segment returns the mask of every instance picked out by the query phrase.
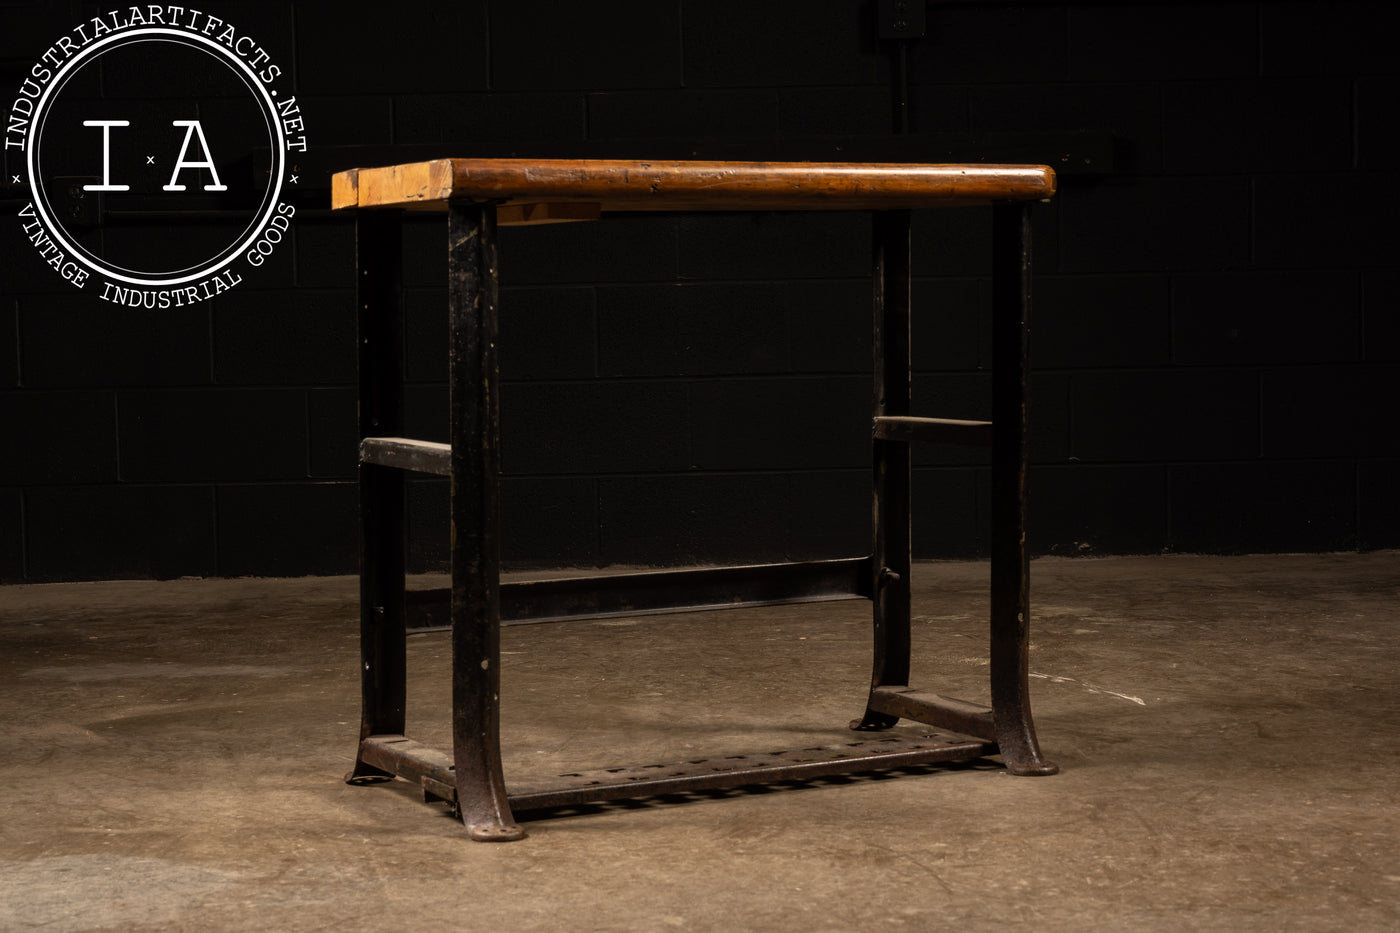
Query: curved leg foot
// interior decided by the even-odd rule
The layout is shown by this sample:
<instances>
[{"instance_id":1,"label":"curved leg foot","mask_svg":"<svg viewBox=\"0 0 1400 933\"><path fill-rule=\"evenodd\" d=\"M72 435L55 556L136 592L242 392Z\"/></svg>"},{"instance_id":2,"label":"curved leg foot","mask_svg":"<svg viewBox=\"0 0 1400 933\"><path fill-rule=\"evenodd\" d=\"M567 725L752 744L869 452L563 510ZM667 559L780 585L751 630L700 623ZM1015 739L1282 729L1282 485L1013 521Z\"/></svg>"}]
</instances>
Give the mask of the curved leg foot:
<instances>
[{"instance_id":1,"label":"curved leg foot","mask_svg":"<svg viewBox=\"0 0 1400 933\"><path fill-rule=\"evenodd\" d=\"M1031 759L1014 758L1003 755L1009 773L1018 776L1049 776L1059 773L1060 769L1058 765L1037 756Z\"/></svg>"},{"instance_id":2,"label":"curved leg foot","mask_svg":"<svg viewBox=\"0 0 1400 933\"><path fill-rule=\"evenodd\" d=\"M1058 774L1059 766L1045 759L1040 752L1029 708L1029 698L1023 691L1006 701L1003 708L996 711L996 733L1001 756L1011 774L1019 776L1045 776Z\"/></svg>"},{"instance_id":3,"label":"curved leg foot","mask_svg":"<svg viewBox=\"0 0 1400 933\"><path fill-rule=\"evenodd\" d=\"M525 838L526 832L516 823L499 777L499 768L492 769L489 765L477 773L474 780L458 781L458 815L473 840L487 842L513 841Z\"/></svg>"},{"instance_id":4,"label":"curved leg foot","mask_svg":"<svg viewBox=\"0 0 1400 933\"><path fill-rule=\"evenodd\" d=\"M525 838L527 834L518 824L511 823L507 824L467 825L468 834L474 841L491 842L502 842L515 841Z\"/></svg>"},{"instance_id":5,"label":"curved leg foot","mask_svg":"<svg viewBox=\"0 0 1400 933\"><path fill-rule=\"evenodd\" d=\"M357 760L354 767L345 777L345 783L354 786L362 786L388 782L395 779L395 775L391 773Z\"/></svg>"},{"instance_id":6,"label":"curved leg foot","mask_svg":"<svg viewBox=\"0 0 1400 933\"><path fill-rule=\"evenodd\" d=\"M855 731L880 731L891 728L899 722L899 717L867 709L863 718L850 720L849 728Z\"/></svg>"}]
</instances>

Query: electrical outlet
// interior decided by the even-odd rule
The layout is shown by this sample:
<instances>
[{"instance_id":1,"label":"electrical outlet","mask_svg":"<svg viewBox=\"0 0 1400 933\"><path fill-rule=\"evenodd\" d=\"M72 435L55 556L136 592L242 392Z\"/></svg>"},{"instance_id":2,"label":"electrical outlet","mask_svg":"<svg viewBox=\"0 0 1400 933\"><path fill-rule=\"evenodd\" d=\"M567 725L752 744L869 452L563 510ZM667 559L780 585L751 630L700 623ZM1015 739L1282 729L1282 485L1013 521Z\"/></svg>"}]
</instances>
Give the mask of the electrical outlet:
<instances>
[{"instance_id":1,"label":"electrical outlet","mask_svg":"<svg viewBox=\"0 0 1400 933\"><path fill-rule=\"evenodd\" d=\"M95 227L101 224L102 206L102 196L100 192L83 190L85 185L97 185L101 180L95 177L73 176L54 176L48 184L50 202L63 225Z\"/></svg>"}]
</instances>

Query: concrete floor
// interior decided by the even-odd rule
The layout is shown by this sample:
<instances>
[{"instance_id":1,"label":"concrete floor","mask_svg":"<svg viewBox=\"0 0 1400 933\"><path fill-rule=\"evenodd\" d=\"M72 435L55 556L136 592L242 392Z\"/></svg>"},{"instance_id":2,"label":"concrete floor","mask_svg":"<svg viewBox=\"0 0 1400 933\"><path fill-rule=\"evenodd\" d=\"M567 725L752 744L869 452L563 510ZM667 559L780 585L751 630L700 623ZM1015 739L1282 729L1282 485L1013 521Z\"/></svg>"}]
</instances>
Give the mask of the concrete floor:
<instances>
[{"instance_id":1,"label":"concrete floor","mask_svg":"<svg viewBox=\"0 0 1400 933\"><path fill-rule=\"evenodd\" d=\"M1396 705L1400 553L1036 561L1032 570L1036 715L1043 749L1064 768L1055 778L1011 778L994 763L620 805L530 821L525 842L472 844L441 805L425 805L411 785L345 786L358 723L356 584L351 578L103 583L0 588L0 709L15 741L0 766L0 931L365 929L807 931L985 929L1024 924L1047 930L1400 930L1400 714ZM788 748L846 738L868 675L868 603L844 603L509 627L504 634L504 725L507 776ZM916 571L916 686L973 699L985 697L985 565L923 564ZM411 637L410 734L446 747L446 635Z\"/></svg>"}]
</instances>

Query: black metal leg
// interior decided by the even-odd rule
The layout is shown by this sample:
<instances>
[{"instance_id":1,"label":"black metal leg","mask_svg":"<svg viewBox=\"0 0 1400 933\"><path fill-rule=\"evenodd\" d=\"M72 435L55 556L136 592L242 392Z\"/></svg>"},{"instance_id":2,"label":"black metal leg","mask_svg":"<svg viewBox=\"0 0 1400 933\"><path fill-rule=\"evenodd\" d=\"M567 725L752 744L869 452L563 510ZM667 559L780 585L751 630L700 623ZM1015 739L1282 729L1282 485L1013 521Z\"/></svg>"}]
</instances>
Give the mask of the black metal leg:
<instances>
[{"instance_id":1,"label":"black metal leg","mask_svg":"<svg viewBox=\"0 0 1400 933\"><path fill-rule=\"evenodd\" d=\"M1053 775L1059 768L1041 757L1031 713L1028 676L1029 580L1026 534L1027 478L1029 461L1027 387L1029 368L1029 352L1031 239L1029 203L1009 203L994 206L993 329L993 405L991 651L990 673L995 737L1010 772L1021 775Z\"/></svg>"},{"instance_id":2,"label":"black metal leg","mask_svg":"<svg viewBox=\"0 0 1400 933\"><path fill-rule=\"evenodd\" d=\"M474 840L510 841L526 835L514 820L505 790L500 757L499 720L500 595L499 398L496 219L493 205L450 203L448 227L448 273L450 332L451 537L451 606L453 658L453 756L458 803L463 821Z\"/></svg>"},{"instance_id":3,"label":"black metal leg","mask_svg":"<svg viewBox=\"0 0 1400 933\"><path fill-rule=\"evenodd\" d=\"M405 727L406 675L404 581L405 570L404 479L402 471L365 464L360 465L360 515L362 691L361 742L370 735L403 734ZM402 357L401 218L397 211L360 212L356 224L358 351L359 361L359 436L397 436L403 434ZM392 774L368 764L359 755L348 780L354 783L392 779Z\"/></svg>"},{"instance_id":4,"label":"black metal leg","mask_svg":"<svg viewBox=\"0 0 1400 933\"><path fill-rule=\"evenodd\" d=\"M429 799L453 800L472 838L488 842L523 838L504 785L500 739L500 476L496 215L493 205L450 203L448 213L450 352L450 453L423 441L367 442L361 472L363 714L359 755L349 781L362 782L402 776L421 783ZM1030 297L1030 231L1027 205L999 204L994 207L994 349L991 658L992 709L910 689L911 440L987 443L986 425L910 416L911 217L908 211L879 212L874 225L874 504L872 557L838 563L839 591L873 596L874 661L865 715L850 725L861 730L888 729L904 717L961 734L957 737L853 760L845 750L839 769L829 762L803 763L804 773L836 773L885 761L936 761L999 753L1014 774L1054 774L1058 769L1039 752L1030 711L1028 657L1028 554L1025 535L1028 450L1026 401ZM451 572L453 751L450 758L405 738L405 468L451 473ZM361 437L403 437L403 321L400 216L365 210L357 226ZM587 788L535 794L518 788L517 803L626 797L640 787L630 779L611 785L591 779ZM671 774L675 786L732 786L760 775L789 774L792 764L776 754L771 765L729 773Z\"/></svg>"},{"instance_id":5,"label":"black metal leg","mask_svg":"<svg viewBox=\"0 0 1400 933\"><path fill-rule=\"evenodd\" d=\"M908 684L910 663L910 574L911 552L910 511L910 446L904 441L873 440L874 482L872 571L873 575L874 655L871 688ZM874 316L874 417L909 415L910 407L911 214L907 211L888 211L874 214L873 260ZM850 723L857 730L879 730L895 725L900 717L874 710L869 704L863 717Z\"/></svg>"}]
</instances>

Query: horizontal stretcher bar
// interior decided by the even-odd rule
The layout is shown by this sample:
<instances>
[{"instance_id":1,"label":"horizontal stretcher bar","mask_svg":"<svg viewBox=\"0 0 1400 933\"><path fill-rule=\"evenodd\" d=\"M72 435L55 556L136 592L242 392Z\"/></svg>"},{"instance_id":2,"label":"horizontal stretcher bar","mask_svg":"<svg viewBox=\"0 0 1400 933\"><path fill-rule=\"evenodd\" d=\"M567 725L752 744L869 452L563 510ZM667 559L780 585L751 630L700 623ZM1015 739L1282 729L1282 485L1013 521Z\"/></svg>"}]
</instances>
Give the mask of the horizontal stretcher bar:
<instances>
[{"instance_id":1,"label":"horizontal stretcher bar","mask_svg":"<svg viewBox=\"0 0 1400 933\"><path fill-rule=\"evenodd\" d=\"M902 416L881 416L874 420L873 436L877 439L904 442L926 442L975 447L991 447L993 442L993 422ZM448 444L395 437L372 437L361 440L360 456L361 462L434 475L450 475L451 449Z\"/></svg>"},{"instance_id":2,"label":"horizontal stretcher bar","mask_svg":"<svg viewBox=\"0 0 1400 933\"><path fill-rule=\"evenodd\" d=\"M332 208L443 208L451 200L489 202L508 207L545 204L544 214L557 209L562 220L591 217L555 205L588 204L600 211L675 210L863 210L912 209L1049 199L1056 190L1055 172L1048 166L998 164L842 163L505 159L438 159L430 161L344 171L332 176ZM532 223L528 212L512 219Z\"/></svg>"},{"instance_id":3,"label":"horizontal stretcher bar","mask_svg":"<svg viewBox=\"0 0 1400 933\"><path fill-rule=\"evenodd\" d=\"M993 422L902 416L883 416L875 418L873 435L876 439L909 442L930 442L966 446L991 447L993 443Z\"/></svg>"},{"instance_id":4,"label":"horizontal stretcher bar","mask_svg":"<svg viewBox=\"0 0 1400 933\"><path fill-rule=\"evenodd\" d=\"M879 686L872 690L868 705L871 710L992 741L995 736L993 711L988 707L927 692L913 690L905 686Z\"/></svg>"},{"instance_id":5,"label":"horizontal stretcher bar","mask_svg":"<svg viewBox=\"0 0 1400 933\"><path fill-rule=\"evenodd\" d=\"M410 471L445 476L451 475L451 448L449 444L395 437L366 437L360 442L360 462Z\"/></svg>"},{"instance_id":6,"label":"horizontal stretcher bar","mask_svg":"<svg viewBox=\"0 0 1400 933\"><path fill-rule=\"evenodd\" d=\"M527 810L573 806L611 800L807 779L973 759L997 754L996 744L953 734L938 733L917 737L894 736L791 750L622 768L611 768L569 773L548 779L548 786L506 784L512 810ZM451 802L456 800L455 775L447 754L400 735L369 736L361 742L361 761L420 785L428 795Z\"/></svg>"},{"instance_id":7,"label":"horizontal stretcher bar","mask_svg":"<svg viewBox=\"0 0 1400 933\"><path fill-rule=\"evenodd\" d=\"M871 559L863 557L821 561L657 571L520 581L501 581L500 619L505 622L544 621L573 618L591 618L871 597ZM449 624L450 589L438 588L407 591L410 626L416 629L443 628Z\"/></svg>"}]
</instances>

